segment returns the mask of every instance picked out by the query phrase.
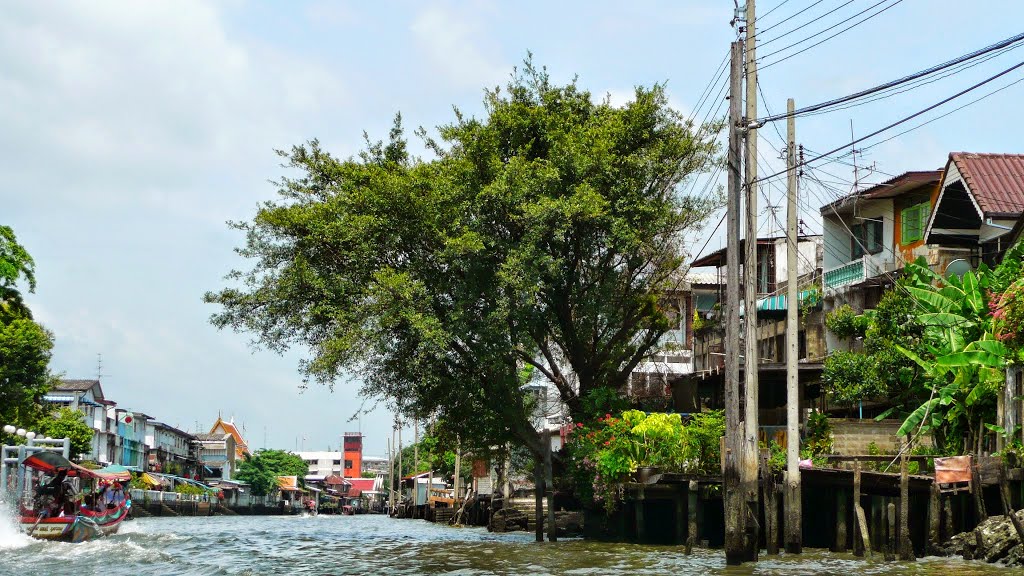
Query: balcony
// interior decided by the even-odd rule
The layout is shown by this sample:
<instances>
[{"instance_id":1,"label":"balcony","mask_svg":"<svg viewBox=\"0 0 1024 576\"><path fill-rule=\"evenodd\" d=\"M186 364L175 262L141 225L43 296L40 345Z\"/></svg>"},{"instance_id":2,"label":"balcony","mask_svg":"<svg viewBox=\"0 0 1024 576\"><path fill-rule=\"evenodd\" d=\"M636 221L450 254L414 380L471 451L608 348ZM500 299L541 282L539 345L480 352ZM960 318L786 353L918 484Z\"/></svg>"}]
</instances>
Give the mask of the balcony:
<instances>
[{"instance_id":1,"label":"balcony","mask_svg":"<svg viewBox=\"0 0 1024 576\"><path fill-rule=\"evenodd\" d=\"M845 264L825 270L823 274L823 287L826 294L833 294L848 286L858 284L885 272L884 265L879 255L866 254L861 257Z\"/></svg>"}]
</instances>

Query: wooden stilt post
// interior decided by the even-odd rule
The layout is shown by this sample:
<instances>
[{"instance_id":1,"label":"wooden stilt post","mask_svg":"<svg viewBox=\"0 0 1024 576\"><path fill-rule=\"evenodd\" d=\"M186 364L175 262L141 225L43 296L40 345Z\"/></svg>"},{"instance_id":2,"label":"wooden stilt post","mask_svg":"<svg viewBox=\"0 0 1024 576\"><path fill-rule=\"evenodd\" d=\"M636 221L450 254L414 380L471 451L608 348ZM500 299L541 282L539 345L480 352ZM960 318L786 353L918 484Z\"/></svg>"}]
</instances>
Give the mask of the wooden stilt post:
<instances>
[{"instance_id":1,"label":"wooden stilt post","mask_svg":"<svg viewBox=\"0 0 1024 576\"><path fill-rule=\"evenodd\" d=\"M861 467L859 461L854 461L854 468L853 495L852 501L853 505L854 527L853 532L854 536L853 541L853 552L856 557L863 557L865 554L864 535L866 526L862 526L861 519L864 515L861 505Z\"/></svg>"},{"instance_id":2,"label":"wooden stilt post","mask_svg":"<svg viewBox=\"0 0 1024 576\"><path fill-rule=\"evenodd\" d=\"M943 513L942 512L944 530L943 537L947 539L952 537L955 533L952 503L952 496L947 495L941 498Z\"/></svg>"},{"instance_id":3,"label":"wooden stilt post","mask_svg":"<svg viewBox=\"0 0 1024 576\"><path fill-rule=\"evenodd\" d=\"M635 523L635 530L637 541L641 543L644 543L646 539L646 525L644 511L645 498L643 485L638 488L635 502L634 500L635 513L634 517Z\"/></svg>"},{"instance_id":4,"label":"wooden stilt post","mask_svg":"<svg viewBox=\"0 0 1024 576\"><path fill-rule=\"evenodd\" d=\"M690 481L688 485L688 501L687 505L688 525L686 549L687 556L692 552L692 548L699 542L698 511L699 503L699 484L695 481Z\"/></svg>"},{"instance_id":5,"label":"wooden stilt post","mask_svg":"<svg viewBox=\"0 0 1024 576\"><path fill-rule=\"evenodd\" d=\"M909 444L906 444L901 452L900 506L899 515L899 547L898 552L900 560L905 561L915 560L912 543L910 538L909 521L909 479L908 468Z\"/></svg>"},{"instance_id":6,"label":"wooden stilt post","mask_svg":"<svg viewBox=\"0 0 1024 576\"><path fill-rule=\"evenodd\" d=\"M976 524L980 524L986 520L988 516L985 507L982 488L978 466L977 457L972 460L972 475L971 490L974 500L976 516Z\"/></svg>"},{"instance_id":7,"label":"wooden stilt post","mask_svg":"<svg viewBox=\"0 0 1024 576\"><path fill-rule=\"evenodd\" d=\"M675 523L675 536L674 543L678 545L686 543L686 539L685 522L686 518L685 503L687 496L688 489L684 486L681 490L682 493L678 492L674 493L673 501L675 509L674 519Z\"/></svg>"},{"instance_id":8,"label":"wooden stilt post","mask_svg":"<svg viewBox=\"0 0 1024 576\"><path fill-rule=\"evenodd\" d=\"M884 557L885 561L895 561L896 539L896 507L894 503L890 502L886 507L887 527L887 536Z\"/></svg>"},{"instance_id":9,"label":"wooden stilt post","mask_svg":"<svg viewBox=\"0 0 1024 576\"><path fill-rule=\"evenodd\" d=\"M765 474L764 497L765 509L765 523L766 553L769 555L777 555L779 551L778 491L778 485L776 484L774 475L768 469L767 465L764 466Z\"/></svg>"},{"instance_id":10,"label":"wooden stilt post","mask_svg":"<svg viewBox=\"0 0 1024 576\"><path fill-rule=\"evenodd\" d=\"M544 512L543 508L545 487L544 483L543 460L541 456L536 459L534 475L535 483L535 538L537 542L544 542Z\"/></svg>"},{"instance_id":11,"label":"wooden stilt post","mask_svg":"<svg viewBox=\"0 0 1024 576\"><path fill-rule=\"evenodd\" d=\"M1005 514L1009 517L1018 536L1019 541L1024 543L1024 526L1021 521L1017 516L1012 506L1009 487L1007 479L1006 469L1005 464L1000 467L1000 476L999 481L1000 493Z\"/></svg>"},{"instance_id":12,"label":"wooden stilt post","mask_svg":"<svg viewBox=\"0 0 1024 576\"><path fill-rule=\"evenodd\" d=\"M847 493L843 488L836 491L836 498L835 539L833 550L835 552L847 552Z\"/></svg>"},{"instance_id":13,"label":"wooden stilt post","mask_svg":"<svg viewBox=\"0 0 1024 576\"><path fill-rule=\"evenodd\" d=\"M937 483L932 482L930 489L930 494L928 512L928 541L926 549L926 553L930 555L934 555L938 553L938 548L941 542L940 528L941 528L941 498Z\"/></svg>"}]
</instances>

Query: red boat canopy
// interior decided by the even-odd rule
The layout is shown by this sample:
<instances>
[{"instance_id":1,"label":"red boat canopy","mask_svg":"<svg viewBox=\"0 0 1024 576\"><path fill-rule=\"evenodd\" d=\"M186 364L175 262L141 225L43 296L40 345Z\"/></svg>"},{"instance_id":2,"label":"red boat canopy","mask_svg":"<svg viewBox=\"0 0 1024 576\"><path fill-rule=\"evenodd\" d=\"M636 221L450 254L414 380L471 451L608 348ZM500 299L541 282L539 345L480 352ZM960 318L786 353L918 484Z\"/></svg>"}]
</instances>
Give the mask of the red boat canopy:
<instances>
[{"instance_id":1,"label":"red boat canopy","mask_svg":"<svg viewBox=\"0 0 1024 576\"><path fill-rule=\"evenodd\" d=\"M67 470L67 476L89 478L97 478L102 480L127 482L132 478L127 470L123 472L101 472L88 469L73 463L55 452L43 451L34 454L26 458L22 464L28 468L40 471L48 475L54 475L60 470Z\"/></svg>"}]
</instances>

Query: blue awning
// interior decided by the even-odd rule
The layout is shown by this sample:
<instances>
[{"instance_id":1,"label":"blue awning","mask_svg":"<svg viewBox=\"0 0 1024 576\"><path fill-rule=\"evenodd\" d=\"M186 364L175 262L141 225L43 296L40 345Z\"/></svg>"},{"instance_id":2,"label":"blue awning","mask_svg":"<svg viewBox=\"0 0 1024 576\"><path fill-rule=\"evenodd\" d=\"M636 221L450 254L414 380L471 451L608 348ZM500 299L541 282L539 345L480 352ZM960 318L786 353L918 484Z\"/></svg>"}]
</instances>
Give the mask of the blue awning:
<instances>
[{"instance_id":1,"label":"blue awning","mask_svg":"<svg viewBox=\"0 0 1024 576\"><path fill-rule=\"evenodd\" d=\"M774 295L757 300L757 311L783 311L787 310L786 295ZM809 305L812 306L817 305L820 301L820 292L817 290L805 290L799 292L798 297L800 307Z\"/></svg>"}]
</instances>

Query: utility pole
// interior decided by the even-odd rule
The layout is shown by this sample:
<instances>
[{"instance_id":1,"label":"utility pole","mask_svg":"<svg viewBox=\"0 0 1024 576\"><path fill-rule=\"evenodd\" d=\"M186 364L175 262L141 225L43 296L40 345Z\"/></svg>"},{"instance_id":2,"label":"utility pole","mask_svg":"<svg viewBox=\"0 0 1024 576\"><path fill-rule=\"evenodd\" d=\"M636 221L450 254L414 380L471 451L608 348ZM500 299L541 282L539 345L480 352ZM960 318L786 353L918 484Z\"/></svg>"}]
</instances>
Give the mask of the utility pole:
<instances>
[{"instance_id":1,"label":"utility pole","mask_svg":"<svg viewBox=\"0 0 1024 576\"><path fill-rule=\"evenodd\" d=\"M739 408L739 357L740 351L739 326L739 217L741 188L739 123L741 119L741 89L742 43L736 40L731 46L728 159L727 228L727 259L725 369L725 405L726 429L723 472L725 516L725 545L727 564L734 565L741 564L746 558L744 538L746 520L745 505L740 489L739 462L743 444Z\"/></svg>"},{"instance_id":2,"label":"utility pole","mask_svg":"<svg viewBox=\"0 0 1024 576\"><path fill-rule=\"evenodd\" d=\"M744 403L744 445L741 454L740 485L748 508L747 533L748 560L756 562L759 549L759 526L758 469L759 455L758 436L759 420L757 316L756 301L758 274L757 245L758 226L757 145L757 130L751 127L758 115L755 33L755 0L746 0L745 70L746 106L744 119L746 143L744 160L746 193L746 216L745 251L743 271L745 316Z\"/></svg>"},{"instance_id":3,"label":"utility pole","mask_svg":"<svg viewBox=\"0 0 1024 576\"><path fill-rule=\"evenodd\" d=\"M389 472L388 477L388 515L393 515L393 501L394 489L393 491L394 483L393 484L394 476L394 463L392 445L392 439L388 438L387 441L388 467Z\"/></svg>"},{"instance_id":4,"label":"utility pole","mask_svg":"<svg viewBox=\"0 0 1024 576\"><path fill-rule=\"evenodd\" d=\"M419 471L419 461L418 450L419 446L418 423L418 419L414 419L414 462L413 473L418 475Z\"/></svg>"},{"instance_id":5,"label":"utility pole","mask_svg":"<svg viewBox=\"0 0 1024 576\"><path fill-rule=\"evenodd\" d=\"M802 530L801 483L799 465L799 394L798 359L798 289L797 257L798 245L797 222L797 185L794 104L794 99L787 99L787 285L786 350L787 390L787 464L784 503L785 513L784 528L785 552L790 553L800 553L802 546Z\"/></svg>"},{"instance_id":6,"label":"utility pole","mask_svg":"<svg viewBox=\"0 0 1024 576\"><path fill-rule=\"evenodd\" d=\"M402 450L402 423L400 419L396 419L398 439L397 451L398 465L398 478L401 486L403 472L402 461L403 457ZM399 497L401 497L401 488L400 486Z\"/></svg>"}]
</instances>

